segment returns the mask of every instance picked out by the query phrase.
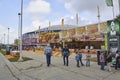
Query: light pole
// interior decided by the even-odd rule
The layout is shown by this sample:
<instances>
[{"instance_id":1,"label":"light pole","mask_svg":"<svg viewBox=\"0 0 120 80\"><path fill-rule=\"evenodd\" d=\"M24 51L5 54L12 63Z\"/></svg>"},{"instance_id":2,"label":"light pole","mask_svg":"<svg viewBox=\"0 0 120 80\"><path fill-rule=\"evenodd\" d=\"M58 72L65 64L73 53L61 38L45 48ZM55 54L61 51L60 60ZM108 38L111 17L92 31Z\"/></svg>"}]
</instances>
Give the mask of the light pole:
<instances>
[{"instance_id":1,"label":"light pole","mask_svg":"<svg viewBox=\"0 0 120 80\"><path fill-rule=\"evenodd\" d=\"M4 46L5 44L5 32L4 34Z\"/></svg>"},{"instance_id":2,"label":"light pole","mask_svg":"<svg viewBox=\"0 0 120 80\"><path fill-rule=\"evenodd\" d=\"M9 29L11 28L8 28L8 37L7 42L6 53L9 54L10 54L9 43Z\"/></svg>"},{"instance_id":3,"label":"light pole","mask_svg":"<svg viewBox=\"0 0 120 80\"><path fill-rule=\"evenodd\" d=\"M62 19L62 39L63 45L62 46L64 49L65 45L65 41L63 37L64 27L64 19Z\"/></svg>"},{"instance_id":4,"label":"light pole","mask_svg":"<svg viewBox=\"0 0 120 80\"><path fill-rule=\"evenodd\" d=\"M20 30L21 22L20 24L21 17L21 13L18 13L18 51L20 51Z\"/></svg>"},{"instance_id":5,"label":"light pole","mask_svg":"<svg viewBox=\"0 0 120 80\"><path fill-rule=\"evenodd\" d=\"M8 41L7 42L9 48L9 29L11 28L8 28Z\"/></svg>"},{"instance_id":6,"label":"light pole","mask_svg":"<svg viewBox=\"0 0 120 80\"><path fill-rule=\"evenodd\" d=\"M22 21L23 9L23 0L21 0L21 21L20 34L20 56L18 61L23 61L22 56Z\"/></svg>"}]
</instances>

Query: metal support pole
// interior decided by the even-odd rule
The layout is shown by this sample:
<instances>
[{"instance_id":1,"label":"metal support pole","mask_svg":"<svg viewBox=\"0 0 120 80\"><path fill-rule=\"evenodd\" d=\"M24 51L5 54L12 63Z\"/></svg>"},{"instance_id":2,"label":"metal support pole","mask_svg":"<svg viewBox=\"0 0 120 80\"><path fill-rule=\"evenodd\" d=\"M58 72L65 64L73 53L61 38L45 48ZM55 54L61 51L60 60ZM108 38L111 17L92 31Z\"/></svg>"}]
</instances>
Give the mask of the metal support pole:
<instances>
[{"instance_id":1,"label":"metal support pole","mask_svg":"<svg viewBox=\"0 0 120 80\"><path fill-rule=\"evenodd\" d=\"M20 28L21 24L20 23L21 17L21 13L18 13L18 51L20 51Z\"/></svg>"},{"instance_id":2,"label":"metal support pole","mask_svg":"<svg viewBox=\"0 0 120 80\"><path fill-rule=\"evenodd\" d=\"M22 56L22 21L23 9L23 0L21 0L21 21L20 34L20 56L18 61L23 61Z\"/></svg>"},{"instance_id":3,"label":"metal support pole","mask_svg":"<svg viewBox=\"0 0 120 80\"><path fill-rule=\"evenodd\" d=\"M120 0L118 0L119 2L119 17L120 15Z\"/></svg>"},{"instance_id":4,"label":"metal support pole","mask_svg":"<svg viewBox=\"0 0 120 80\"><path fill-rule=\"evenodd\" d=\"M11 28L8 28L8 42L7 43L9 48L9 29Z\"/></svg>"},{"instance_id":5,"label":"metal support pole","mask_svg":"<svg viewBox=\"0 0 120 80\"><path fill-rule=\"evenodd\" d=\"M98 32L100 32L100 11L99 6L97 6L98 10Z\"/></svg>"},{"instance_id":6,"label":"metal support pole","mask_svg":"<svg viewBox=\"0 0 120 80\"><path fill-rule=\"evenodd\" d=\"M65 41L63 37L64 27L64 19L62 19L62 39L63 45L62 46L64 49L65 45Z\"/></svg>"},{"instance_id":7,"label":"metal support pole","mask_svg":"<svg viewBox=\"0 0 120 80\"><path fill-rule=\"evenodd\" d=\"M4 46L5 44L5 32L4 34Z\"/></svg>"}]
</instances>

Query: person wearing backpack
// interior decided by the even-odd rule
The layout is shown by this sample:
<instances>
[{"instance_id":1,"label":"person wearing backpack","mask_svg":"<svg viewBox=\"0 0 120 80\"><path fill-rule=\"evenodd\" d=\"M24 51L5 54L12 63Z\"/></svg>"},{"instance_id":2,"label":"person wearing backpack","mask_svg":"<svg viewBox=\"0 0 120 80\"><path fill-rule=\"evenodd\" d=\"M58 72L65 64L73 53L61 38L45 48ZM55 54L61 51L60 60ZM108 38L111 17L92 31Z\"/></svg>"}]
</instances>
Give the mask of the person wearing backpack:
<instances>
[{"instance_id":1,"label":"person wearing backpack","mask_svg":"<svg viewBox=\"0 0 120 80\"><path fill-rule=\"evenodd\" d=\"M46 56L46 60L48 68L49 67L51 63L52 50L51 46L48 44L47 45L45 48L44 53Z\"/></svg>"},{"instance_id":2,"label":"person wearing backpack","mask_svg":"<svg viewBox=\"0 0 120 80\"><path fill-rule=\"evenodd\" d=\"M70 53L68 48L67 47L66 45L62 50L63 61L64 65L68 66L69 62L68 58L69 58Z\"/></svg>"}]
</instances>

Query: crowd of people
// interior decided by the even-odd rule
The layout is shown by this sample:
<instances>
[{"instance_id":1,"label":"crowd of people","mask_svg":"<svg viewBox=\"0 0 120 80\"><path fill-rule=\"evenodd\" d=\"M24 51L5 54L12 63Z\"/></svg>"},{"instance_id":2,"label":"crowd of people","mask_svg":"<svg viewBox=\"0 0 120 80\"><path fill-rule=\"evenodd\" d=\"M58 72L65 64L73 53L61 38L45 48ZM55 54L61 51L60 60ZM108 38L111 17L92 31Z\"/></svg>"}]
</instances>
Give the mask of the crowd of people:
<instances>
[{"instance_id":1,"label":"crowd of people","mask_svg":"<svg viewBox=\"0 0 120 80\"><path fill-rule=\"evenodd\" d=\"M111 51L107 51L107 53L103 52L105 51L100 51L99 60L100 64L100 68L101 70L105 70L105 65L107 65L107 69L108 71L112 71L111 68L111 66L114 66L116 71L119 67L120 69L120 53L118 50L114 55ZM82 61L82 57L83 57L80 49L77 49L76 52L75 58L76 62L76 66L79 67L80 67L80 63L82 67L83 66L90 67L90 63L91 57L90 50L87 51L86 55L86 59L85 60L86 64L84 65ZM69 66L69 60L70 52L68 47L66 45L61 51L63 59L63 62L64 66ZM46 60L48 68L49 67L51 63L52 49L50 45L48 44L44 51L44 52L46 56ZM112 59L115 58L115 63L116 64L112 65ZM106 53L106 57L105 55Z\"/></svg>"}]
</instances>

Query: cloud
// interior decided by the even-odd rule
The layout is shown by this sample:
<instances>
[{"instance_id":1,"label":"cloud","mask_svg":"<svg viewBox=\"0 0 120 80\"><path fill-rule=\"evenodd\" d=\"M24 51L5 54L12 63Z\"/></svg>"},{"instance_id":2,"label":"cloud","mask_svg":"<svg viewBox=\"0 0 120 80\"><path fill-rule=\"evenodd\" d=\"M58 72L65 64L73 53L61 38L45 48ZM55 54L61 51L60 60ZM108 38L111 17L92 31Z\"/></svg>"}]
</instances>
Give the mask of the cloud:
<instances>
[{"instance_id":1,"label":"cloud","mask_svg":"<svg viewBox=\"0 0 120 80\"><path fill-rule=\"evenodd\" d=\"M43 0L31 0L31 1L27 7L26 9L28 13L37 14L45 14L50 12L51 11L50 4L47 2Z\"/></svg>"},{"instance_id":2,"label":"cloud","mask_svg":"<svg viewBox=\"0 0 120 80\"><path fill-rule=\"evenodd\" d=\"M9 43L8 42L8 28L7 28L4 26L0 25L0 33L1 31L0 36L0 43L4 43L4 37L5 39L5 44ZM10 28L9 31L9 42L10 44L14 43L14 39L17 39L18 35L18 31L14 30L16 29ZM5 33L5 37L4 35Z\"/></svg>"},{"instance_id":3,"label":"cloud","mask_svg":"<svg viewBox=\"0 0 120 80\"><path fill-rule=\"evenodd\" d=\"M45 15L51 12L51 8L50 3L45 1L46 0L30 0L27 6L24 10L25 11L25 15L28 19L29 21L30 19L31 24L25 25L24 26L23 33L29 32L37 30L40 25L42 29L43 28L49 25L48 24L49 21L47 20Z\"/></svg>"},{"instance_id":4,"label":"cloud","mask_svg":"<svg viewBox=\"0 0 120 80\"><path fill-rule=\"evenodd\" d=\"M91 22L96 23L97 21L97 14L98 16L97 9L98 4L100 8L101 21L103 21L108 20L113 18L112 7L107 7L105 0L59 0L57 1L62 1L66 9L70 11L72 13L79 13L80 18L85 18L85 19L90 21ZM115 16L118 15L119 8L118 5L118 1L114 1L114 10Z\"/></svg>"}]
</instances>

